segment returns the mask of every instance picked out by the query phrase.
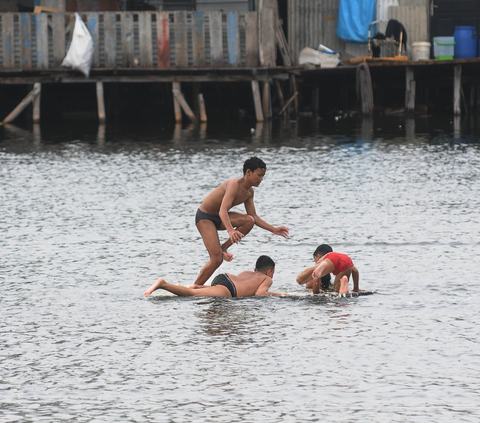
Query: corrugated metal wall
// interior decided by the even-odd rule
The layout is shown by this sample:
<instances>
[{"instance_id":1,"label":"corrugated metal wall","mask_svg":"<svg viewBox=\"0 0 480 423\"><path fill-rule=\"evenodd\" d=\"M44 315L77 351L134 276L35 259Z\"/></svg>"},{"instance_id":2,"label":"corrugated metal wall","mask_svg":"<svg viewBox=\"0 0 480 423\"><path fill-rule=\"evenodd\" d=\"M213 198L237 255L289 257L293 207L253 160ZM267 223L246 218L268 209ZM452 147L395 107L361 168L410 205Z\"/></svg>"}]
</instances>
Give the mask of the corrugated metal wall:
<instances>
[{"instance_id":1,"label":"corrugated metal wall","mask_svg":"<svg viewBox=\"0 0 480 423\"><path fill-rule=\"evenodd\" d=\"M321 43L332 49L342 52L342 57L367 55L367 45L362 45L345 43L335 35L339 5L340 0L288 0L288 40L292 58L297 64L299 52L305 47L315 48ZM378 25L377 31L384 33L388 19L397 19L405 26L408 36L408 44L417 41L428 41L429 9L429 0L377 0L377 18L387 21Z\"/></svg>"}]
</instances>

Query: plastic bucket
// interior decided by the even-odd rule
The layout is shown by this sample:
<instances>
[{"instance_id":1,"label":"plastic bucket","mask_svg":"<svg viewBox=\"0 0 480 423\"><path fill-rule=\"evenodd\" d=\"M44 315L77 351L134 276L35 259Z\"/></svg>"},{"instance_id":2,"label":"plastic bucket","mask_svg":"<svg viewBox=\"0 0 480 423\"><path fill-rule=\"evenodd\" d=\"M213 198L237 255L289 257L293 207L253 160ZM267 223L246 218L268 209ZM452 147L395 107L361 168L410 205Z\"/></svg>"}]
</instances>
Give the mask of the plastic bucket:
<instances>
[{"instance_id":1,"label":"plastic bucket","mask_svg":"<svg viewBox=\"0 0 480 423\"><path fill-rule=\"evenodd\" d=\"M449 37L434 37L433 41L434 45L434 56L436 60L449 60L453 59L454 53L455 40L453 36Z\"/></svg>"},{"instance_id":2,"label":"plastic bucket","mask_svg":"<svg viewBox=\"0 0 480 423\"><path fill-rule=\"evenodd\" d=\"M473 58L477 57L477 34L476 30L474 26L456 26L454 33L455 44L454 51L454 58L458 59Z\"/></svg>"},{"instance_id":3,"label":"plastic bucket","mask_svg":"<svg viewBox=\"0 0 480 423\"><path fill-rule=\"evenodd\" d=\"M414 61L429 60L430 58L430 52L431 44L428 42L415 42L413 43L412 44L412 60Z\"/></svg>"}]
</instances>

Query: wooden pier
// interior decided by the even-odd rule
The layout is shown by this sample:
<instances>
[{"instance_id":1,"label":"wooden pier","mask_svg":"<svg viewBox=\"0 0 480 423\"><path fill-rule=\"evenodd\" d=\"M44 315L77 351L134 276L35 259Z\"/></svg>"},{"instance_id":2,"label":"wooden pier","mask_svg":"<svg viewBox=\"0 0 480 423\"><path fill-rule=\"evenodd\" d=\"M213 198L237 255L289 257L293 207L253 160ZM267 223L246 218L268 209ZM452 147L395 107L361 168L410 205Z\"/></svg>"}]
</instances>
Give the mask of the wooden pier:
<instances>
[{"instance_id":1,"label":"wooden pier","mask_svg":"<svg viewBox=\"0 0 480 423\"><path fill-rule=\"evenodd\" d=\"M201 83L232 82L245 81L250 84L256 119L260 121L272 117L271 87L275 87L280 107L285 107L284 114L299 104L292 100L285 108L286 99L296 99L295 75L291 75L292 67L276 67L277 30L273 10L266 8L258 12L189 12L185 11L165 12L92 12L80 14L93 39L94 51L90 76L86 79L82 74L61 67L73 30L75 15L66 13L8 13L0 14L0 84L30 85L34 87L7 121L14 119L30 102L34 103L34 120L40 120L40 98L42 84L96 84L98 120L106 120L103 83L166 83L171 85L176 121L181 121L183 112L193 122L206 120L208 107L205 103ZM198 107L189 106L183 95L181 85L186 83L194 83L196 93L194 101ZM191 109L199 110L196 115Z\"/></svg>"}]
</instances>

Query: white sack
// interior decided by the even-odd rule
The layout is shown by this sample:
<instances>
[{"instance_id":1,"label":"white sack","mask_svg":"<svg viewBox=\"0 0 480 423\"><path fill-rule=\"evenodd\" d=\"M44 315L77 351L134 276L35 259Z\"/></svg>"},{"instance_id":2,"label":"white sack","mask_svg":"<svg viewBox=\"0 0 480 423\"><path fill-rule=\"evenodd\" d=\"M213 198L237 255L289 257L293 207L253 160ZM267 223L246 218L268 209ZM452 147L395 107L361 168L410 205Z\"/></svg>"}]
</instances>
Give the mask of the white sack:
<instances>
[{"instance_id":1,"label":"white sack","mask_svg":"<svg viewBox=\"0 0 480 423\"><path fill-rule=\"evenodd\" d=\"M88 78L89 76L90 68L93 56L93 40L89 32L78 13L75 13L75 22L72 39L66 55L62 63L62 66L69 67L80 71Z\"/></svg>"},{"instance_id":2,"label":"white sack","mask_svg":"<svg viewBox=\"0 0 480 423\"><path fill-rule=\"evenodd\" d=\"M307 64L311 64L323 68L328 68L337 67L340 62L340 54L335 52L333 53L329 53L320 51L307 47L299 52L299 65Z\"/></svg>"}]
</instances>

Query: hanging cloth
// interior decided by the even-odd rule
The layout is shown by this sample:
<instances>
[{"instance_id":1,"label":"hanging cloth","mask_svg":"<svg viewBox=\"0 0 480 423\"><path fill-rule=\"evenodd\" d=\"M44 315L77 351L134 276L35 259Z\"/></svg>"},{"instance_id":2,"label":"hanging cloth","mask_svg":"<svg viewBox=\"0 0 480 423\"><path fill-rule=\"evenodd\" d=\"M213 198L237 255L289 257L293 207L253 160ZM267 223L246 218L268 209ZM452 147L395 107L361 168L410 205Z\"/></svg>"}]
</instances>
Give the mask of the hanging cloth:
<instances>
[{"instance_id":1,"label":"hanging cloth","mask_svg":"<svg viewBox=\"0 0 480 423\"><path fill-rule=\"evenodd\" d=\"M368 30L370 23L374 21L376 15L375 11L376 7L376 0L340 0L337 24L336 33L337 37L349 43L364 44L368 43Z\"/></svg>"}]
</instances>

